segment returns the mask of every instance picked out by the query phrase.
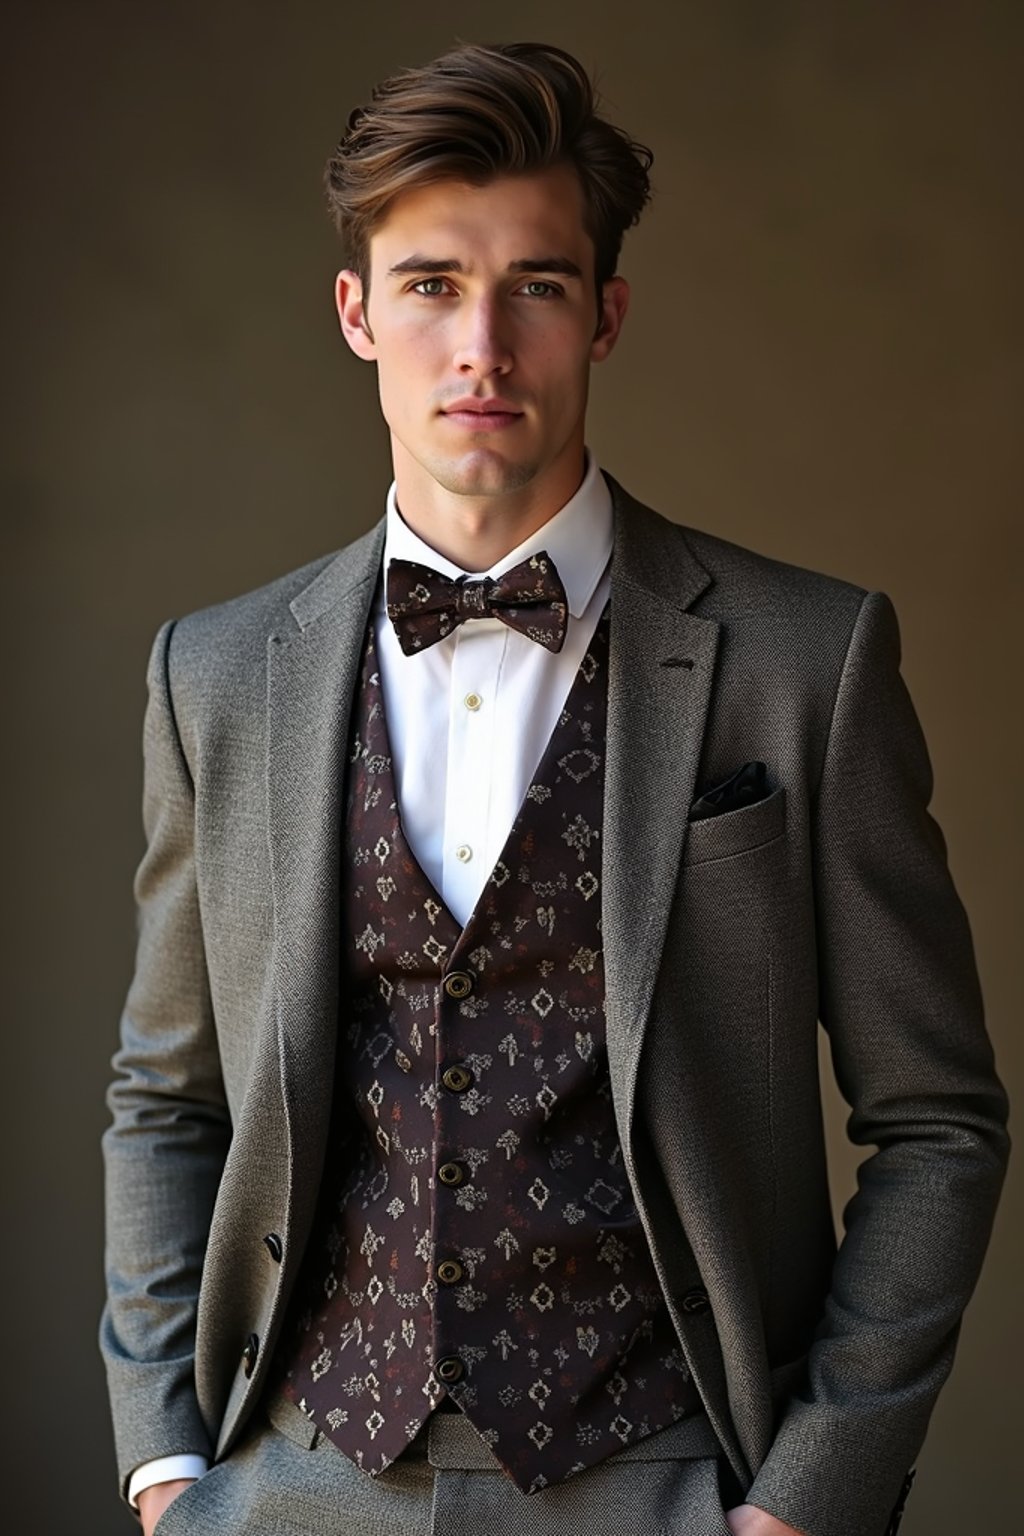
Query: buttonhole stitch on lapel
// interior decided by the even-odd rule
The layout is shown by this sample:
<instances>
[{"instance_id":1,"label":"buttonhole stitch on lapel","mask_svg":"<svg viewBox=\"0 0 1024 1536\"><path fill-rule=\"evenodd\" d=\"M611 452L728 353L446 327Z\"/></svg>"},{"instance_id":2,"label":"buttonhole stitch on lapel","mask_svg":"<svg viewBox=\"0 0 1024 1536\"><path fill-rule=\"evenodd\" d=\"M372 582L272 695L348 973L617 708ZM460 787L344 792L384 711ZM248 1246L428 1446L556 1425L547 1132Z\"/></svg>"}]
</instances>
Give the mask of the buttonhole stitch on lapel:
<instances>
[{"instance_id":1,"label":"buttonhole stitch on lapel","mask_svg":"<svg viewBox=\"0 0 1024 1536\"><path fill-rule=\"evenodd\" d=\"M692 658L666 658L661 663L661 667L680 667L689 670L693 669L694 663Z\"/></svg>"}]
</instances>

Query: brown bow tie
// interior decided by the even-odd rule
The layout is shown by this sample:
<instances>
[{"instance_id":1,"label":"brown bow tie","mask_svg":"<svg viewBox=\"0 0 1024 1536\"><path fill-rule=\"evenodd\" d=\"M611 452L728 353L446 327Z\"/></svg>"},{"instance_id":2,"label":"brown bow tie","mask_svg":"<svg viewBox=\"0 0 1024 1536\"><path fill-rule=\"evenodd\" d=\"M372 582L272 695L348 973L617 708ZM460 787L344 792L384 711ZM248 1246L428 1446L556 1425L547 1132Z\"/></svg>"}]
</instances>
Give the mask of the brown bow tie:
<instances>
[{"instance_id":1,"label":"brown bow tie","mask_svg":"<svg viewBox=\"0 0 1024 1536\"><path fill-rule=\"evenodd\" d=\"M425 565L400 559L389 561L386 586L387 610L404 653L408 655L424 649L444 638L467 619L494 617L554 652L560 651L566 635L568 607L564 587L549 556L543 550L497 577L472 580L464 576L453 580Z\"/></svg>"}]
</instances>

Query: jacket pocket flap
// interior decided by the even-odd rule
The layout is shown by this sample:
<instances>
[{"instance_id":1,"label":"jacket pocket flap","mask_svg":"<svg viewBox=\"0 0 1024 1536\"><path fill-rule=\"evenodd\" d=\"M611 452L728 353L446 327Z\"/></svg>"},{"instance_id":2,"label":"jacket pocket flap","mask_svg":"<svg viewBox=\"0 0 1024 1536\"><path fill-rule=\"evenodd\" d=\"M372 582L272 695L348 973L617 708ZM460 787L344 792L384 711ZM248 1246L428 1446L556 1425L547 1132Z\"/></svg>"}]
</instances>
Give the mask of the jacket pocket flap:
<instances>
[{"instance_id":1,"label":"jacket pocket flap","mask_svg":"<svg viewBox=\"0 0 1024 1536\"><path fill-rule=\"evenodd\" d=\"M765 798L750 805L699 820L688 825L682 861L689 864L725 858L754 849L773 840L784 832L786 823L786 794L784 786L780 786Z\"/></svg>"}]
</instances>

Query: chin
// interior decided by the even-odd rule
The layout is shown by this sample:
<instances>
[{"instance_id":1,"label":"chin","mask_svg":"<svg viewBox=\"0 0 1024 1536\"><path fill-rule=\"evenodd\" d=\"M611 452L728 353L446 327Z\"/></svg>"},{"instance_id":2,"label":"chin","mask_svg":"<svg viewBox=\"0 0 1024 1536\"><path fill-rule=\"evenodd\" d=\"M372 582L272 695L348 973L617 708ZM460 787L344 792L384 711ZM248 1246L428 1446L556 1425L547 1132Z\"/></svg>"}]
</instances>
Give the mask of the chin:
<instances>
[{"instance_id":1,"label":"chin","mask_svg":"<svg viewBox=\"0 0 1024 1536\"><path fill-rule=\"evenodd\" d=\"M539 466L533 463L510 463L491 453L476 452L467 458L424 465L432 476L448 493L464 496L500 496L521 490L535 478Z\"/></svg>"}]
</instances>

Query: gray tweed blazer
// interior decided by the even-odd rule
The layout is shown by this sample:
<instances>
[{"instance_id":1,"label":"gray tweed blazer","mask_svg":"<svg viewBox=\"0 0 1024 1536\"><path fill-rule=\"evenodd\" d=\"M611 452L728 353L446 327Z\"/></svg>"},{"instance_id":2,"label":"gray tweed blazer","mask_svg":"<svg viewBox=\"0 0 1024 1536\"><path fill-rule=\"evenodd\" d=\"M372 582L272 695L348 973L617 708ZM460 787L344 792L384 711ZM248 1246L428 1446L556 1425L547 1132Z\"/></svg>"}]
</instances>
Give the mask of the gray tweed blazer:
<instances>
[{"instance_id":1,"label":"gray tweed blazer","mask_svg":"<svg viewBox=\"0 0 1024 1536\"><path fill-rule=\"evenodd\" d=\"M612 483L615 514L602 906L611 1076L625 1159L675 1327L725 1454L750 1500L814 1536L879 1536L926 1431L988 1239L1007 1154L1005 1098L993 1069L967 920L948 873L943 835L928 812L932 773L919 725L899 673L899 627L889 598L667 522ZM246 596L163 626L152 648L145 734L145 854L137 874L139 954L124 1013L106 1138L109 1300L101 1324L122 1482L141 1461L181 1451L227 1456L259 1397L310 1227L322 1171L339 1016L339 846L348 715L383 543L383 523L349 546ZM826 1030L853 1141L868 1150L837 1251L827 1185L817 1058L818 1021ZM753 759L767 763L770 794L756 803L688 824L688 809L702 789ZM271 1231L284 1238L280 1264L261 1241Z\"/></svg>"}]
</instances>

